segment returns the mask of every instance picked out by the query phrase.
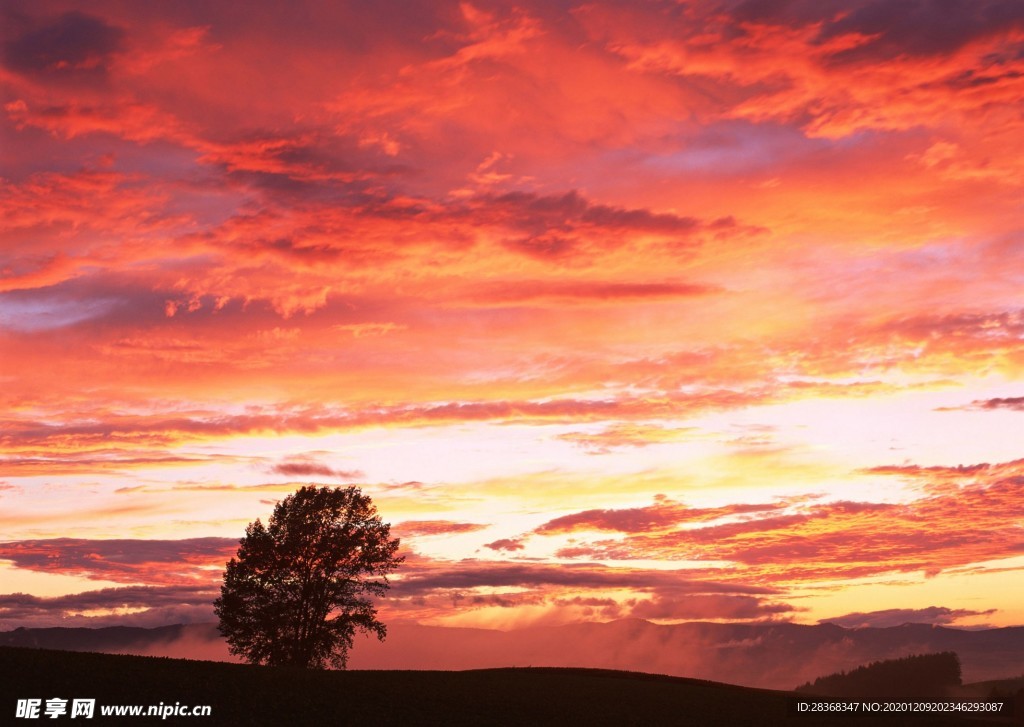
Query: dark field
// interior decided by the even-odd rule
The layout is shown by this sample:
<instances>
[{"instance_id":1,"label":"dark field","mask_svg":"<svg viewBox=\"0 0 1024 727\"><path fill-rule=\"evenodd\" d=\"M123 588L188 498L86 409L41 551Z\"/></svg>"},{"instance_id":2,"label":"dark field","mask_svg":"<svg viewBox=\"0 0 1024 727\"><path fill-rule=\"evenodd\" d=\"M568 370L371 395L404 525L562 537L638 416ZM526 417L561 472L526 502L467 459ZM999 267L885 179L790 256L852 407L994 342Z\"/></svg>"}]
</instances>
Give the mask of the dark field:
<instances>
[{"instance_id":1,"label":"dark field","mask_svg":"<svg viewBox=\"0 0 1024 727\"><path fill-rule=\"evenodd\" d=\"M990 722L923 714L920 719L855 716L821 717L791 712L792 694L689 679L616 671L551 668L516 668L452 672L430 671L379 671L311 672L196 661L0 647L0 724L123 724L262 725L811 725L913 724L950 725L994 724ZM46 699L96 698L96 718L15 719L17 699ZM211 705L211 716L190 718L100 717L101 705L155 705Z\"/></svg>"}]
</instances>

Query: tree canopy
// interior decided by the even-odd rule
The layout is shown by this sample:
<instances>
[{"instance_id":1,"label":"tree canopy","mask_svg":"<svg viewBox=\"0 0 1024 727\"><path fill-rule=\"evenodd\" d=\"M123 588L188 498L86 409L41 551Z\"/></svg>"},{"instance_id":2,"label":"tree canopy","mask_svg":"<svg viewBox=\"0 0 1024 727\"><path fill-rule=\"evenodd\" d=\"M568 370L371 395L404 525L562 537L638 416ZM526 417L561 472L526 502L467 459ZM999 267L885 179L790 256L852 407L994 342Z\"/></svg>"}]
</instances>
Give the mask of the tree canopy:
<instances>
[{"instance_id":1,"label":"tree canopy","mask_svg":"<svg viewBox=\"0 0 1024 727\"><path fill-rule=\"evenodd\" d=\"M345 667L356 630L374 633L383 641L387 628L378 619L372 598L384 596L389 586L387 577L405 558L396 556L399 540L390 538L390 526L381 520L371 499L356 487L336 488L305 486L277 504L266 526L258 519L248 526L236 555L227 564L220 596L214 604L221 631L232 653L256 664L296 666L306 668Z\"/></svg>"}]
</instances>

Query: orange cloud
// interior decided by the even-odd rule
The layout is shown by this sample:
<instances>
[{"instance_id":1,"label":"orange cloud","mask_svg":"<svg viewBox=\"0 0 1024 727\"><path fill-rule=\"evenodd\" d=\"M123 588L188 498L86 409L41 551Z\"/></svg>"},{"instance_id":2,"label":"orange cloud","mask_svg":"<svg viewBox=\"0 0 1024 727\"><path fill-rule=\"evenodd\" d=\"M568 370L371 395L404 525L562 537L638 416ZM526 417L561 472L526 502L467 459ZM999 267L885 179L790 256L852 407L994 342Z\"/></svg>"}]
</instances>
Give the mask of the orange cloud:
<instances>
[{"instance_id":1,"label":"orange cloud","mask_svg":"<svg viewBox=\"0 0 1024 727\"><path fill-rule=\"evenodd\" d=\"M675 429L637 423L639 424L617 424L595 433L575 432L559 435L559 439L576 444L592 454L605 454L621 447L641 447L683 439L693 431L687 428Z\"/></svg>"},{"instance_id":2,"label":"orange cloud","mask_svg":"<svg viewBox=\"0 0 1024 727\"><path fill-rule=\"evenodd\" d=\"M592 541L562 548L557 553L563 557L610 560L675 559L733 562L737 575L758 582L790 583L839 576L850 578L893 572L922 571L933 575L948 568L1005 557L1024 550L1016 511L1024 480L1019 475L1019 461L1002 465L960 468L877 468L876 473L908 475L923 480L924 495L903 504L840 501L780 504L776 506L735 506L693 512L678 504L664 501L647 508L582 512L553 520L535 530L540 535L577 531L608 530L627 534L621 539ZM744 514L740 520L691 527L687 524L734 514Z\"/></svg>"}]
</instances>

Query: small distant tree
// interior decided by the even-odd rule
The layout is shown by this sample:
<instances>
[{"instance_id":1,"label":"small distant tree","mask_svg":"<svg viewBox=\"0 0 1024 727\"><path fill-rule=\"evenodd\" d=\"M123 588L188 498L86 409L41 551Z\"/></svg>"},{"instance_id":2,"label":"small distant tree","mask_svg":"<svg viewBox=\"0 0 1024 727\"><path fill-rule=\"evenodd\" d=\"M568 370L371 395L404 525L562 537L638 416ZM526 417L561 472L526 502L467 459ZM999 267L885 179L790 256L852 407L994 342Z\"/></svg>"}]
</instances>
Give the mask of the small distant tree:
<instances>
[{"instance_id":1,"label":"small distant tree","mask_svg":"<svg viewBox=\"0 0 1024 727\"><path fill-rule=\"evenodd\" d=\"M382 522L371 499L356 487L336 488L305 486L277 504L266 526L258 519L247 527L236 556L227 563L220 595L213 606L231 653L257 664L318 668L330 666L344 670L356 630L375 633L381 641L386 637L386 626L379 621L371 598L383 596L389 587L387 577L405 558L396 556L399 540L390 538L390 526Z\"/></svg>"}]
</instances>

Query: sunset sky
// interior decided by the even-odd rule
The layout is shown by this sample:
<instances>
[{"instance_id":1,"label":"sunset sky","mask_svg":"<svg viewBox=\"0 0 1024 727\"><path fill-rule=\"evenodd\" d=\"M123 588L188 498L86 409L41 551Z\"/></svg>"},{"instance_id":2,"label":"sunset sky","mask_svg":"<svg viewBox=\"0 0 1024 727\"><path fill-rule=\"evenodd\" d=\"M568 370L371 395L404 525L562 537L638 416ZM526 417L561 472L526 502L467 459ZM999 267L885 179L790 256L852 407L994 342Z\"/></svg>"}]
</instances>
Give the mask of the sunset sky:
<instances>
[{"instance_id":1,"label":"sunset sky","mask_svg":"<svg viewBox=\"0 0 1024 727\"><path fill-rule=\"evenodd\" d=\"M210 622L223 568L249 521L270 516L274 503L305 483L362 487L401 539L406 561L381 608L382 621L501 628L624 618L887 625L915 621L960 626L1024 625L1024 4L1010 0L607 2L170 2L13 0L3 3L0 140L0 627Z\"/></svg>"}]
</instances>

